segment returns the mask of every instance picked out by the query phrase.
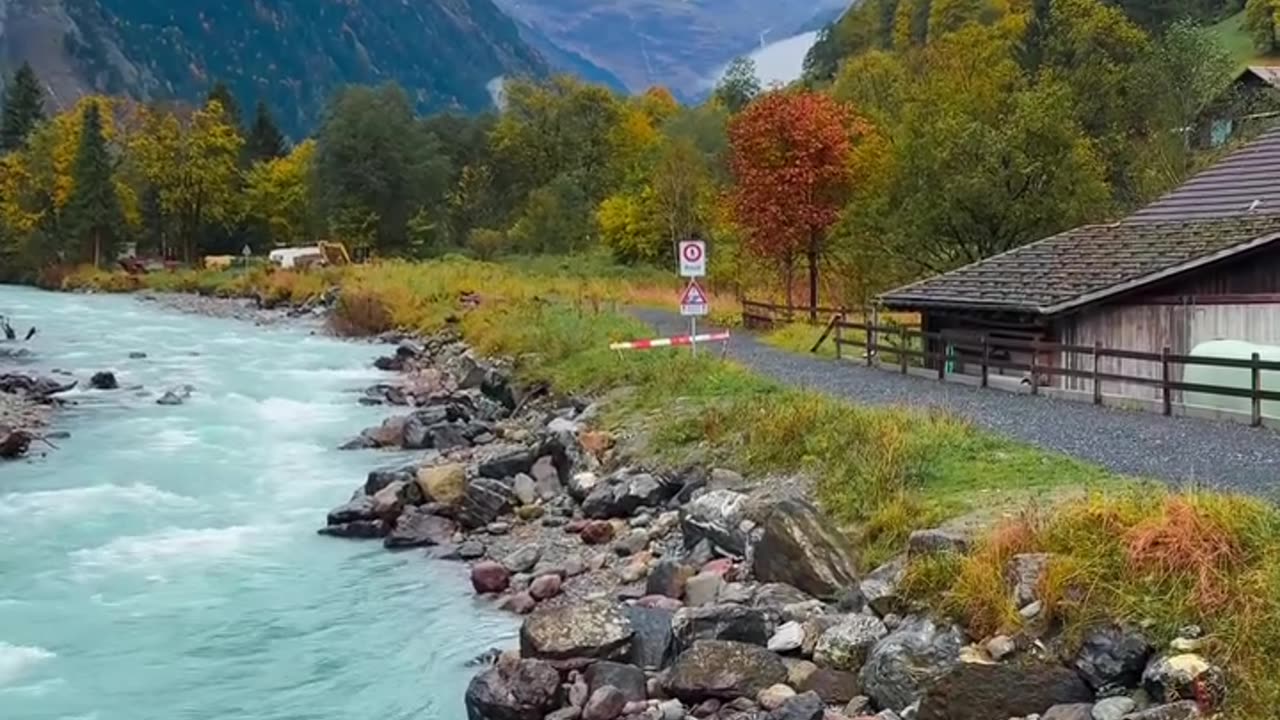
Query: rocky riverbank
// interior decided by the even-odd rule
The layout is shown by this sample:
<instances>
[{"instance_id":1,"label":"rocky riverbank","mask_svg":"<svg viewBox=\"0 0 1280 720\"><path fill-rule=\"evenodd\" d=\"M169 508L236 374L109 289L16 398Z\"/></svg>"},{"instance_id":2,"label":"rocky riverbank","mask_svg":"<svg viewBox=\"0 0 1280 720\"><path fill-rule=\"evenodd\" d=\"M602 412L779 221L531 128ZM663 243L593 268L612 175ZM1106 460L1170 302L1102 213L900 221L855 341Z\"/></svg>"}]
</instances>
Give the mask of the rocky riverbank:
<instances>
[{"instance_id":1,"label":"rocky riverbank","mask_svg":"<svg viewBox=\"0 0 1280 720\"><path fill-rule=\"evenodd\" d=\"M601 401L556 396L545 388L517 388L503 365L478 359L457 338L439 337L423 342L404 340L377 367L401 373L399 381L368 388L361 402L395 407L398 414L347 443L350 449L394 448L422 453L413 463L374 470L319 531L325 535L381 541L390 550L424 548L431 557L468 562L474 590L524 618L518 647L499 653L465 690L469 720L676 720L687 717L746 720L834 720L857 718L944 720L1175 720L1212 715L1224 701L1223 674L1199 654L1200 630L1188 627L1169 646L1157 647L1144 629L1101 623L1081 641L1063 638L1043 614L1045 556L1019 555L1010 559L1005 588L1021 610L1018 632L977 638L899 592L907 563L923 556L969 551L970 537L945 529L915 532L899 558L870 572L860 573L857 550L803 495L804 483L761 482L725 468L651 466L599 427Z\"/></svg>"}]
</instances>

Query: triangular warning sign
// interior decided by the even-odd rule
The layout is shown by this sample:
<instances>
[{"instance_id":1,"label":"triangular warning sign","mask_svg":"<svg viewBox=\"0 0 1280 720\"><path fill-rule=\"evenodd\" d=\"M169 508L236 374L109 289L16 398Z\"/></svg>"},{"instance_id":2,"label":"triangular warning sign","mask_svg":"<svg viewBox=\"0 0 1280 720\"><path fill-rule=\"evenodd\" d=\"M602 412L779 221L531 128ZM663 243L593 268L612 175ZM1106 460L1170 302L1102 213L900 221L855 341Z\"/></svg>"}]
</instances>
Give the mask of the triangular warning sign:
<instances>
[{"instance_id":1,"label":"triangular warning sign","mask_svg":"<svg viewBox=\"0 0 1280 720\"><path fill-rule=\"evenodd\" d=\"M706 305L707 301L705 293L696 280L692 280L683 292L680 301L680 305Z\"/></svg>"}]
</instances>

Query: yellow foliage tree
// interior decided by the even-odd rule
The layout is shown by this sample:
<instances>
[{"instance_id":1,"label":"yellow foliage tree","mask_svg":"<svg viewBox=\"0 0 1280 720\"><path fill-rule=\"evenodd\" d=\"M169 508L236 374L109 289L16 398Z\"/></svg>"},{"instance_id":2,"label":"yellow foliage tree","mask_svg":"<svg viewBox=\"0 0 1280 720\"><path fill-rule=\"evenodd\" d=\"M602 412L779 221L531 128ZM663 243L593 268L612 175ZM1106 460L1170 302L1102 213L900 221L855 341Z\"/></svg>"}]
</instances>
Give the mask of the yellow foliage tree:
<instances>
[{"instance_id":1,"label":"yellow foliage tree","mask_svg":"<svg viewBox=\"0 0 1280 720\"><path fill-rule=\"evenodd\" d=\"M308 240L311 216L309 181L315 149L315 141L308 140L296 146L289 155L255 164L246 175L245 202L247 217L265 229L268 241L275 246L296 244Z\"/></svg>"}]
</instances>

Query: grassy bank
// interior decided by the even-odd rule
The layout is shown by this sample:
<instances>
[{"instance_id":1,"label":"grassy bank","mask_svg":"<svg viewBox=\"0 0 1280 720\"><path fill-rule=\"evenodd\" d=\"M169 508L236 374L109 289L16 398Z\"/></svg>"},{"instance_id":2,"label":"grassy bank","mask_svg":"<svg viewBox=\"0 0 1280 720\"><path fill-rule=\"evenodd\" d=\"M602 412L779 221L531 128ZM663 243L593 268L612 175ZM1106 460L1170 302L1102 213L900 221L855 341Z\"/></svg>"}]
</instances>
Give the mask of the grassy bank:
<instances>
[{"instance_id":1,"label":"grassy bank","mask_svg":"<svg viewBox=\"0 0 1280 720\"><path fill-rule=\"evenodd\" d=\"M812 484L819 502L848 530L867 569L900 552L910 531L957 520L988 528L980 548L969 557L915 561L909 571L908 590L966 623L977 634L1018 631L1022 622L1005 589L1005 565L1016 552L1047 552L1053 557L1042 591L1046 617L1068 637L1077 637L1091 624L1108 618L1148 625L1157 641L1167 641L1180 626L1198 623L1210 633L1207 654L1228 669L1233 717L1269 717L1280 702L1280 560L1280 514L1272 505L1218 494L1176 494L1078 462L992 436L946 414L858 407L774 383L727 362L673 351L620 354L608 350L609 341L646 335L647 329L615 308L642 295L645 284L628 277L593 279L458 260L419 265L393 263L310 274L267 272L149 276L140 281L98 276L68 278L68 286L125 289L137 285L159 289L241 295L302 302L336 284L342 291L333 321L344 333L369 334L395 328L426 332L456 327L477 350L514 357L524 378L551 382L559 391L597 393L628 387L605 420L673 464L695 460L739 466L753 476L778 474ZM809 343L808 328L779 345Z\"/></svg>"}]
</instances>

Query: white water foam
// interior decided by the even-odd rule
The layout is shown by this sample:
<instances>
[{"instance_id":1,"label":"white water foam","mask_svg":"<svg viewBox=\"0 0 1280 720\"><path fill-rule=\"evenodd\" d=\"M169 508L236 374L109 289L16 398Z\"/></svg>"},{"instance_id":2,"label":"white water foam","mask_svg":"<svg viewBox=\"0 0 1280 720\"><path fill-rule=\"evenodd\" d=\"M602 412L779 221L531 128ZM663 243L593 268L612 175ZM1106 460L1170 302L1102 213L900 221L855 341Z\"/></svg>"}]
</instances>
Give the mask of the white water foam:
<instances>
[{"instance_id":1,"label":"white water foam","mask_svg":"<svg viewBox=\"0 0 1280 720\"><path fill-rule=\"evenodd\" d=\"M154 508L158 507L173 508L190 507L196 503L193 499L161 490L149 484L136 483L131 485L117 485L111 484L43 491L10 493L0 496L0 518L34 517L41 519L63 519L131 507Z\"/></svg>"},{"instance_id":2,"label":"white water foam","mask_svg":"<svg viewBox=\"0 0 1280 720\"><path fill-rule=\"evenodd\" d=\"M22 646L0 641L0 686L9 685L21 678L37 665L57 657L54 653L38 646Z\"/></svg>"},{"instance_id":3,"label":"white water foam","mask_svg":"<svg viewBox=\"0 0 1280 720\"><path fill-rule=\"evenodd\" d=\"M268 534L270 528L265 526L232 526L223 528L186 529L170 528L151 534L117 538L100 547L77 550L69 553L79 572L86 573L97 571L119 571L150 572L158 566L220 559L235 556Z\"/></svg>"}]
</instances>

